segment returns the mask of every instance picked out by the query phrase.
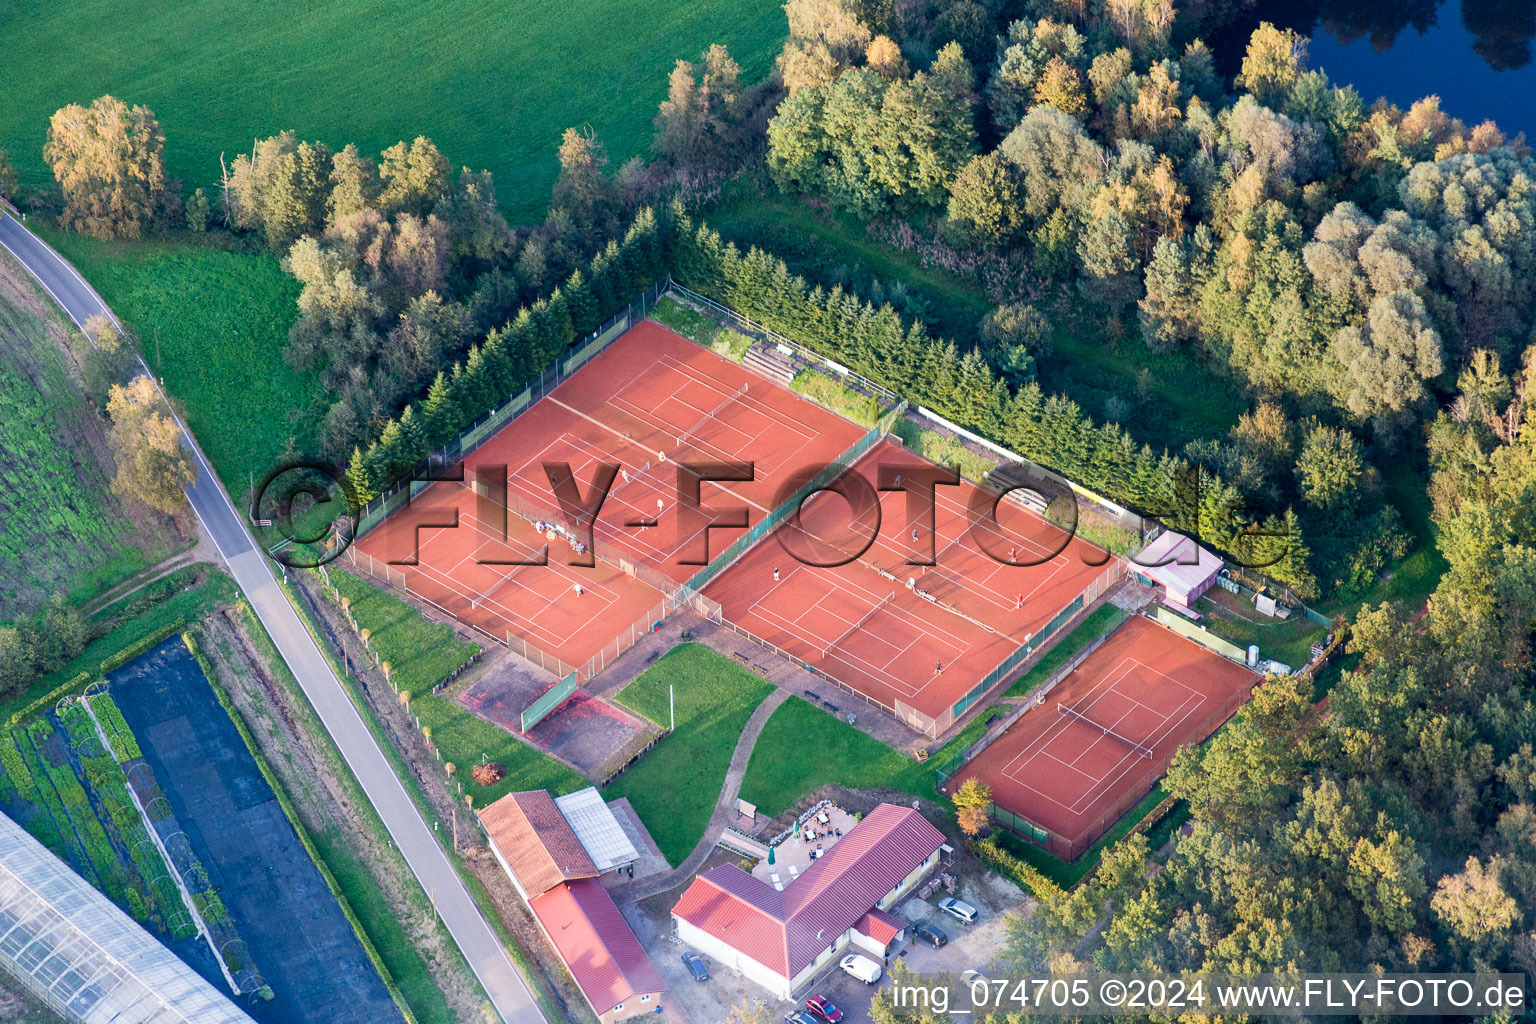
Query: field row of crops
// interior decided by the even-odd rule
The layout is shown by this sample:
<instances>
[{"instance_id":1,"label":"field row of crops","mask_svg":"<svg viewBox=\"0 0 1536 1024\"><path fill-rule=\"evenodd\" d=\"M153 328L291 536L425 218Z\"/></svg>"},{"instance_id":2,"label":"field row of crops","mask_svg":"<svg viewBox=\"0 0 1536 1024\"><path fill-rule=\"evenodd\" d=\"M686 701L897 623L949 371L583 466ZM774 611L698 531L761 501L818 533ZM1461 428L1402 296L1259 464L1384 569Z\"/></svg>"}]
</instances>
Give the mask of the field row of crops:
<instances>
[{"instance_id":1,"label":"field row of crops","mask_svg":"<svg viewBox=\"0 0 1536 1024\"><path fill-rule=\"evenodd\" d=\"M185 938L197 932L179 891L130 794L122 765L104 749L91 716L82 703L72 703L59 713L38 718L24 727L0 733L0 802L38 839L134 918L174 938ZM109 696L93 698L93 707L110 708L118 723L122 720Z\"/></svg>"}]
</instances>

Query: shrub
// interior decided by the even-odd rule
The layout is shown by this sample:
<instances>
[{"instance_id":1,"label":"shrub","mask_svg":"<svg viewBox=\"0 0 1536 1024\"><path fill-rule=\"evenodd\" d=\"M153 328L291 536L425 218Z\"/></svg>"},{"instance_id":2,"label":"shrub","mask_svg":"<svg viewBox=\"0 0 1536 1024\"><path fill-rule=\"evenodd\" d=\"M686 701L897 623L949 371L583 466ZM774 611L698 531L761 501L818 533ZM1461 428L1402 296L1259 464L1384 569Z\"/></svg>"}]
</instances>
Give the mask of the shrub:
<instances>
[{"instance_id":1,"label":"shrub","mask_svg":"<svg viewBox=\"0 0 1536 1024\"><path fill-rule=\"evenodd\" d=\"M967 841L966 846L969 851L990 867L1020 884L1025 890L1040 898L1045 898L1060 893L1060 888L1036 868L1001 847L993 835L984 839Z\"/></svg>"}]
</instances>

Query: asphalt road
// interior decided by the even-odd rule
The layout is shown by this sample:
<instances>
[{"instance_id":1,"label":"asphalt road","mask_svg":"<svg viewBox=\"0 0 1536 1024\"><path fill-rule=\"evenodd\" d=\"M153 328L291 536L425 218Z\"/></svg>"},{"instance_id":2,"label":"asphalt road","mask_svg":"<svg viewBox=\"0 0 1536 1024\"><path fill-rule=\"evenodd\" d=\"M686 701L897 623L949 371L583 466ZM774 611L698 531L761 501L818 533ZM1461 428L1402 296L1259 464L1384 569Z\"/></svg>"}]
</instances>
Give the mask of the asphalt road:
<instances>
[{"instance_id":1,"label":"asphalt road","mask_svg":"<svg viewBox=\"0 0 1536 1024\"><path fill-rule=\"evenodd\" d=\"M547 1021L489 922L483 916L331 668L276 581L269 560L248 534L244 517L237 511L183 422L183 439L194 456L199 476L186 493L192 508L217 545L232 575L288 665L417 878L434 899L438 912L503 1019L512 1024L540 1024ZM0 214L0 243L25 266L78 326L94 315L113 315L77 271L9 214Z\"/></svg>"}]
</instances>

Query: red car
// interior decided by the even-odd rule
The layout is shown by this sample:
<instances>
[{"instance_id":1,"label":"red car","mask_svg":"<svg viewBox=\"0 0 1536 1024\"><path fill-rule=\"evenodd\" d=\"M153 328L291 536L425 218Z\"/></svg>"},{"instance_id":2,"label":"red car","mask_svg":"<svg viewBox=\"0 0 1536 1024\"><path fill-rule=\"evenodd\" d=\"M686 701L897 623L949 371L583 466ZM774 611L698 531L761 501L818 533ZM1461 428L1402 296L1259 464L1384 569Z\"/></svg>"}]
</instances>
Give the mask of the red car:
<instances>
[{"instance_id":1,"label":"red car","mask_svg":"<svg viewBox=\"0 0 1536 1024\"><path fill-rule=\"evenodd\" d=\"M829 1024L840 1024L844 1016L843 1011L835 1006L829 999L821 995L814 995L806 1000L806 1007L816 1018Z\"/></svg>"}]
</instances>

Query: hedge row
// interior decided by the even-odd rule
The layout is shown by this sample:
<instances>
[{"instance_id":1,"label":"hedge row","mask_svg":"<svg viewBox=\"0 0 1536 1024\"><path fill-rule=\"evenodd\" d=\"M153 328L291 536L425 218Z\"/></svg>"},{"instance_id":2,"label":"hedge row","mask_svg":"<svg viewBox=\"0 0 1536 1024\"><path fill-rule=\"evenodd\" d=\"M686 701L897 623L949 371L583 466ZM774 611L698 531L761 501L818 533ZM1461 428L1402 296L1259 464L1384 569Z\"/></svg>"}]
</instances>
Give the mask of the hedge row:
<instances>
[{"instance_id":1,"label":"hedge row","mask_svg":"<svg viewBox=\"0 0 1536 1024\"><path fill-rule=\"evenodd\" d=\"M415 1016L338 883L326 864L292 803L260 749L229 694L218 680L211 666L202 653L192 632L183 632L182 639L199 664L218 701L228 715L307 853L318 870L357 937L370 961L408 1024L419 1024Z\"/></svg>"},{"instance_id":2,"label":"hedge row","mask_svg":"<svg viewBox=\"0 0 1536 1024\"><path fill-rule=\"evenodd\" d=\"M40 712L56 704L58 700L88 685L92 678L90 673L82 672L48 693L30 703L10 717L9 726L15 727L33 717Z\"/></svg>"},{"instance_id":3,"label":"hedge row","mask_svg":"<svg viewBox=\"0 0 1536 1024\"><path fill-rule=\"evenodd\" d=\"M100 671L104 674L117 669L150 650L171 636L183 631L185 627L184 619L170 623L103 660L100 665Z\"/></svg>"},{"instance_id":4,"label":"hedge row","mask_svg":"<svg viewBox=\"0 0 1536 1024\"><path fill-rule=\"evenodd\" d=\"M754 247L744 254L714 231L680 215L672 243L673 278L905 397L1090 489L1163 520L1174 530L1193 534L1256 565L1268 563L1267 573L1306 595L1315 589L1295 515L1287 513L1263 520L1263 534L1250 534L1236 513L1246 506L1242 494L1217 476L1178 457L1137 443L1118 424L1097 424L1066 396L1047 396L1034 382L1012 392L978 351L961 352L951 340L931 338L921 322L905 323L889 304L878 308L837 287L825 289L791 273L784 261Z\"/></svg>"},{"instance_id":5,"label":"hedge row","mask_svg":"<svg viewBox=\"0 0 1536 1024\"><path fill-rule=\"evenodd\" d=\"M980 840L968 840L966 844L967 850L991 867L1014 880L1038 898L1044 898L1061 893L1060 887L1036 868L1000 846L993 835Z\"/></svg>"}]
</instances>

